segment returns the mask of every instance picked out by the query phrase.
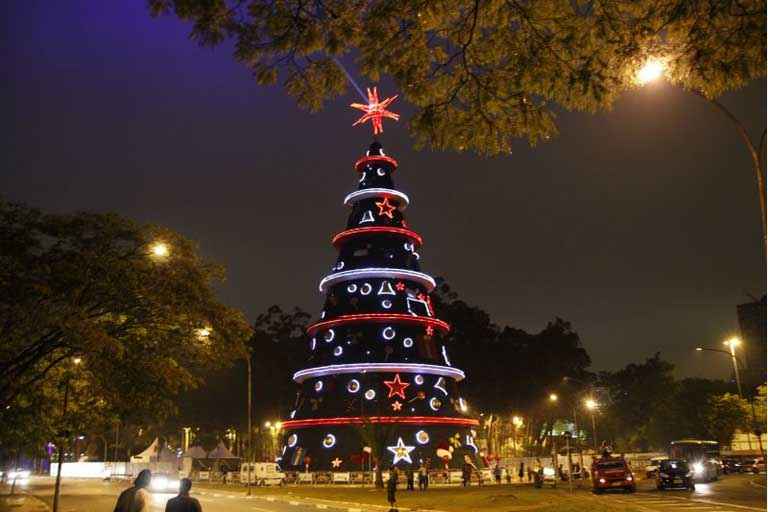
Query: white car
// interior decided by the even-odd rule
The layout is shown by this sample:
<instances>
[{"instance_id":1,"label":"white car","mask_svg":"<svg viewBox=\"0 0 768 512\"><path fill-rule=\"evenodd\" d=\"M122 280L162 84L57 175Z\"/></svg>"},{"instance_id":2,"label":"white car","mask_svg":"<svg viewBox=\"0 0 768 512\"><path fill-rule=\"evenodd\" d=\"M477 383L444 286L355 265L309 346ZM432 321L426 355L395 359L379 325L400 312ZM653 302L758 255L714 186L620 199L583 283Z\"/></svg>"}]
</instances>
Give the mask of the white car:
<instances>
[{"instance_id":1,"label":"white car","mask_svg":"<svg viewBox=\"0 0 768 512\"><path fill-rule=\"evenodd\" d=\"M650 459L649 464L645 468L645 475L647 479L655 478L658 472L660 463L665 460L669 460L669 457L663 456L661 457L655 457Z\"/></svg>"}]
</instances>

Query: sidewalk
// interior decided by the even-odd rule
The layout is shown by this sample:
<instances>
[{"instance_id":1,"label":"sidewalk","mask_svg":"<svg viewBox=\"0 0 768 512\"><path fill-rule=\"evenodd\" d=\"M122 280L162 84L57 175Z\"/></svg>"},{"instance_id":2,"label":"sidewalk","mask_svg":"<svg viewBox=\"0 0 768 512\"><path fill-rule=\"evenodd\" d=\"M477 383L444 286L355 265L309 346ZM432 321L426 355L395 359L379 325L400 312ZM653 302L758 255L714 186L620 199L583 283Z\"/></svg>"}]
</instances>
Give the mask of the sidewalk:
<instances>
[{"instance_id":1,"label":"sidewalk","mask_svg":"<svg viewBox=\"0 0 768 512\"><path fill-rule=\"evenodd\" d=\"M0 512L48 512L49 508L41 501L29 495L16 492L13 496L5 494L0 495Z\"/></svg>"}]
</instances>

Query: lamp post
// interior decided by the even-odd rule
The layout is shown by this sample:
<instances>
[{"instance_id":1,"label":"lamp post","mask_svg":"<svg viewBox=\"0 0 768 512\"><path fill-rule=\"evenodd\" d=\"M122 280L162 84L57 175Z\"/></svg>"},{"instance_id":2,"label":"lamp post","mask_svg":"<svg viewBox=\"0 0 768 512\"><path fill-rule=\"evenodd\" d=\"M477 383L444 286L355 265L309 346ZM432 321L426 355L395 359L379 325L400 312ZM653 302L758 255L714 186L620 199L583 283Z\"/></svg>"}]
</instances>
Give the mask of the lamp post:
<instances>
[{"instance_id":1,"label":"lamp post","mask_svg":"<svg viewBox=\"0 0 768 512\"><path fill-rule=\"evenodd\" d=\"M598 402L592 398L587 398L584 403L585 407L590 411L591 415L592 424L593 430L593 443L595 455L596 456L598 452L598 442L597 435L596 418L595 413L599 406Z\"/></svg>"},{"instance_id":2,"label":"lamp post","mask_svg":"<svg viewBox=\"0 0 768 512\"><path fill-rule=\"evenodd\" d=\"M737 337L732 337L722 343L730 349L728 350L717 349L706 347L696 347L696 351L702 352L705 351L722 353L728 355L731 360L734 372L734 376L736 381L738 394L740 398L744 399L739 368L740 364L735 352L736 347L741 344L741 340ZM756 432L759 450L762 457L766 456L765 455L760 432ZM756 422L756 414L752 397L748 399L751 408L752 420L754 425ZM747 435L747 441L749 449L752 449L750 433L748 430Z\"/></svg>"},{"instance_id":3,"label":"lamp post","mask_svg":"<svg viewBox=\"0 0 768 512\"><path fill-rule=\"evenodd\" d=\"M744 143L749 153L752 163L758 194L761 217L761 223L763 238L763 250L766 251L767 235L768 231L766 225L766 205L764 193L765 183L762 171L763 162L762 158L763 148L766 142L766 131L764 130L756 146L743 123L721 103L714 98L707 97L700 91L694 89L694 93L710 103L713 108L719 111L729 119ZM642 86L659 79L664 75L666 64L665 60L657 58L650 58L637 71L635 77L636 82Z\"/></svg>"},{"instance_id":4,"label":"lamp post","mask_svg":"<svg viewBox=\"0 0 768 512\"><path fill-rule=\"evenodd\" d=\"M251 477L254 461L252 417L252 372L251 353L249 349L246 357L247 373L247 417L248 439L248 460L247 483L247 495L251 496Z\"/></svg>"},{"instance_id":5,"label":"lamp post","mask_svg":"<svg viewBox=\"0 0 768 512\"><path fill-rule=\"evenodd\" d=\"M66 370L65 376L62 383L64 390L62 406L62 413L61 424L62 428L58 453L58 462L53 501L53 512L58 512L60 499L61 475L63 460L65 453L65 446L69 437L69 433L65 425L69 399L70 387L70 381L72 377L71 368ZM71 358L72 367L78 367L82 362L82 358L78 357Z\"/></svg>"},{"instance_id":6,"label":"lamp post","mask_svg":"<svg viewBox=\"0 0 768 512\"><path fill-rule=\"evenodd\" d=\"M552 457L553 469L557 470L557 455L556 438L554 434L554 416L552 422L550 429L550 437L552 444ZM549 404L554 405L558 403L559 397L556 393L550 393L548 398ZM557 477L554 481L554 486L556 486Z\"/></svg>"}]
</instances>

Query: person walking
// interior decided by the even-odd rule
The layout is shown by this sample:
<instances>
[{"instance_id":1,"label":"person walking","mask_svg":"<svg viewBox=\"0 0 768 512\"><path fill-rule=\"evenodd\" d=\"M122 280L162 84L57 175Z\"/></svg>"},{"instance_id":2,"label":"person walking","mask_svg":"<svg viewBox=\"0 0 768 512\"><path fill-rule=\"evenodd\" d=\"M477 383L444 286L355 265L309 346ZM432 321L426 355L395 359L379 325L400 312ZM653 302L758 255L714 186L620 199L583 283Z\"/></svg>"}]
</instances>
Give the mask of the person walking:
<instances>
[{"instance_id":1,"label":"person walking","mask_svg":"<svg viewBox=\"0 0 768 512\"><path fill-rule=\"evenodd\" d=\"M472 469L469 463L465 462L464 463L462 467L462 486L466 488L469 484L471 477L471 471Z\"/></svg>"},{"instance_id":2,"label":"person walking","mask_svg":"<svg viewBox=\"0 0 768 512\"><path fill-rule=\"evenodd\" d=\"M494 478L496 482L497 485L500 485L502 480L502 470L498 462L495 466L493 473L494 473Z\"/></svg>"},{"instance_id":3,"label":"person walking","mask_svg":"<svg viewBox=\"0 0 768 512\"><path fill-rule=\"evenodd\" d=\"M135 480L133 486L123 491L119 496L115 505L114 512L150 512L151 496L147 489L151 482L151 471L147 469L140 471Z\"/></svg>"},{"instance_id":4,"label":"person walking","mask_svg":"<svg viewBox=\"0 0 768 512\"><path fill-rule=\"evenodd\" d=\"M398 481L397 469L393 466L390 470L389 475L389 479L387 483L387 499L389 503L390 507L390 511L395 511L397 485Z\"/></svg>"},{"instance_id":5,"label":"person walking","mask_svg":"<svg viewBox=\"0 0 768 512\"><path fill-rule=\"evenodd\" d=\"M419 490L422 491L426 490L427 484L426 480L427 474L425 463L421 463L418 472L418 480Z\"/></svg>"},{"instance_id":6,"label":"person walking","mask_svg":"<svg viewBox=\"0 0 768 512\"><path fill-rule=\"evenodd\" d=\"M190 490L193 482L188 478L183 478L180 482L180 486L179 493L176 497L172 498L166 503L165 512L202 512L201 506L198 500L190 496Z\"/></svg>"},{"instance_id":7,"label":"person walking","mask_svg":"<svg viewBox=\"0 0 768 512\"><path fill-rule=\"evenodd\" d=\"M414 491L414 473L413 468L409 466L406 470L407 490L412 491Z\"/></svg>"},{"instance_id":8,"label":"person walking","mask_svg":"<svg viewBox=\"0 0 768 512\"><path fill-rule=\"evenodd\" d=\"M525 465L523 461L521 461L519 467L518 474L519 480L522 484L523 481L523 478L525 473L524 468Z\"/></svg>"}]
</instances>

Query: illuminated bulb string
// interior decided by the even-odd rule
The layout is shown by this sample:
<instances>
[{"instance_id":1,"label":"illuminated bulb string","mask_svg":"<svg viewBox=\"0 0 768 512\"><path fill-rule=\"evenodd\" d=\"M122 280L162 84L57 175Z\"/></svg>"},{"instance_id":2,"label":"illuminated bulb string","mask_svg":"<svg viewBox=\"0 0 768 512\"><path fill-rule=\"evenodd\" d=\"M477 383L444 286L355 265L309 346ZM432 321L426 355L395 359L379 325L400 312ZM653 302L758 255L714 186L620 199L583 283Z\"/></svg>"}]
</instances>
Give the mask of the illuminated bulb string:
<instances>
[{"instance_id":1,"label":"illuminated bulb string","mask_svg":"<svg viewBox=\"0 0 768 512\"><path fill-rule=\"evenodd\" d=\"M432 331L436 328L444 333L450 332L450 327L446 322L434 318L409 314L393 313L367 313L365 314L358 314L342 315L333 319L319 322L311 325L307 328L308 335L314 335L317 331L334 327L363 322L386 323L392 322L410 324L418 324L424 327L429 335L432 335Z\"/></svg>"},{"instance_id":2,"label":"illuminated bulb string","mask_svg":"<svg viewBox=\"0 0 768 512\"><path fill-rule=\"evenodd\" d=\"M448 394L443 385L444 381L443 377L450 377L458 381L465 378L465 373L457 368L437 365L408 363L355 363L353 364L338 364L304 369L296 372L293 376L294 381L300 383L307 379L338 374L348 374L373 372L380 373L394 373L440 375L441 378L434 387Z\"/></svg>"},{"instance_id":3,"label":"illuminated bulb string","mask_svg":"<svg viewBox=\"0 0 768 512\"><path fill-rule=\"evenodd\" d=\"M344 205L349 206L353 205L355 202L367 199L385 197L394 198L399 200L399 210L404 210L410 202L409 196L397 190L385 188L367 188L365 189L355 191L347 195L344 200Z\"/></svg>"},{"instance_id":4,"label":"illuminated bulb string","mask_svg":"<svg viewBox=\"0 0 768 512\"><path fill-rule=\"evenodd\" d=\"M337 272L326 276L320 281L319 288L319 292L324 292L327 287L343 282L360 279L374 279L378 278L410 280L417 282L426 288L427 292L431 292L435 288L436 284L432 277L421 272L406 269L388 268L362 268L358 269Z\"/></svg>"}]
</instances>

